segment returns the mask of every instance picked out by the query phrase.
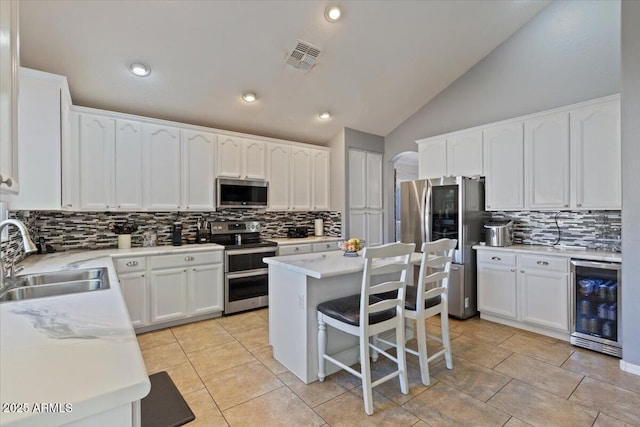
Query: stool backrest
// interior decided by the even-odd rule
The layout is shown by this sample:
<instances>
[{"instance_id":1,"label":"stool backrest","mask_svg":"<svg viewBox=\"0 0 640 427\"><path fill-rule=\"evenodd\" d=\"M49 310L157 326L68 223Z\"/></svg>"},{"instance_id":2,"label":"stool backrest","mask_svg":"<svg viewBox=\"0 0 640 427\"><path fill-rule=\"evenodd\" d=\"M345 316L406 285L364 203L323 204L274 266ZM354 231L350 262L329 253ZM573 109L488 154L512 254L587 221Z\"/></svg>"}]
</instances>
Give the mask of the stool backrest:
<instances>
[{"instance_id":1,"label":"stool backrest","mask_svg":"<svg viewBox=\"0 0 640 427\"><path fill-rule=\"evenodd\" d=\"M457 239L445 239L435 241L422 243L422 257L420 269L420 275L418 285L416 306L419 310L424 308L425 304L419 302L431 298L436 297L440 295L446 303L447 290L450 268L453 257L453 253L457 244Z\"/></svg>"},{"instance_id":2,"label":"stool backrest","mask_svg":"<svg viewBox=\"0 0 640 427\"><path fill-rule=\"evenodd\" d=\"M365 262L362 281L360 311L360 327L368 327L369 315L395 307L399 316L404 306L404 298L410 265L410 258L415 249L415 243L408 244L397 242L375 247L366 247L363 254ZM369 296L372 295L397 292L396 298L386 299L370 304ZM387 280L389 275L399 274L399 280ZM382 283L374 278L384 275L388 277L381 277Z\"/></svg>"}]
</instances>

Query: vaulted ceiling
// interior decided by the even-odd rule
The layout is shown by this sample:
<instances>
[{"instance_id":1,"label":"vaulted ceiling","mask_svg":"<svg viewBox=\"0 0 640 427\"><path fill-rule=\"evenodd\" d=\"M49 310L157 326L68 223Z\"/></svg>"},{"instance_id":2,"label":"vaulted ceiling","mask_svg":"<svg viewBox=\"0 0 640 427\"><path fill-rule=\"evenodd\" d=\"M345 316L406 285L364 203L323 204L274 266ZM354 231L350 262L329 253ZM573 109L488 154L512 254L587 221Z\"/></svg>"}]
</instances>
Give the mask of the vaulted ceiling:
<instances>
[{"instance_id":1,"label":"vaulted ceiling","mask_svg":"<svg viewBox=\"0 0 640 427\"><path fill-rule=\"evenodd\" d=\"M385 136L509 37L548 4L548 0L366 1L340 1L344 18L333 24L324 19L324 9L331 1L126 1L30 0L20 2L20 28L21 62L24 66L67 76L74 104L280 138L324 144L345 127ZM305 72L285 64L285 58L299 39L321 49L314 68ZM147 78L134 77L128 70L128 65L136 60L148 64L153 72ZM257 94L258 101L249 105L241 100L241 93L249 89ZM329 110L334 117L326 121L320 121L317 114Z\"/></svg>"}]
</instances>

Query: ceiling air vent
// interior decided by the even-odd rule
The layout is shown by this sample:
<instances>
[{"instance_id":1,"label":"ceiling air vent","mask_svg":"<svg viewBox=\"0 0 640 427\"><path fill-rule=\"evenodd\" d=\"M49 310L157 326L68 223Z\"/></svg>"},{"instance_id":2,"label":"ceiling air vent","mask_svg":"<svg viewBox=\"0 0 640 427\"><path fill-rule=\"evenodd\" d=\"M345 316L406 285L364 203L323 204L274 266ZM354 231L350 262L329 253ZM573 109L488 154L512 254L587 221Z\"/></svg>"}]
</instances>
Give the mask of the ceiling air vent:
<instances>
[{"instance_id":1,"label":"ceiling air vent","mask_svg":"<svg viewBox=\"0 0 640 427\"><path fill-rule=\"evenodd\" d=\"M318 47L312 45L306 42L298 40L294 49L286 56L286 63L298 69L305 70L310 70L315 64L316 59L320 55L321 51Z\"/></svg>"}]
</instances>

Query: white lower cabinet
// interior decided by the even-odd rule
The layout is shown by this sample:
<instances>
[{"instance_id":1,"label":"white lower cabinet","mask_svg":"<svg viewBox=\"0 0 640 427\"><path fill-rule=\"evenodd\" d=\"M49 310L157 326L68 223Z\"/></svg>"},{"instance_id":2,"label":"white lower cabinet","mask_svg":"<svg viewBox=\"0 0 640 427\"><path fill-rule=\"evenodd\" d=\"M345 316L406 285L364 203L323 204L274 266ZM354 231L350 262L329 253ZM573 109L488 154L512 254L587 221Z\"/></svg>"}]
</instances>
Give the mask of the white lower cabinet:
<instances>
[{"instance_id":1,"label":"white lower cabinet","mask_svg":"<svg viewBox=\"0 0 640 427\"><path fill-rule=\"evenodd\" d=\"M352 210L349 214L349 222L350 226L349 231L349 237L357 237L365 241L365 246L377 246L383 244L383 215L382 211L374 210L368 210L364 211L356 210Z\"/></svg>"},{"instance_id":2,"label":"white lower cabinet","mask_svg":"<svg viewBox=\"0 0 640 427\"><path fill-rule=\"evenodd\" d=\"M223 251L204 251L182 254L160 255L141 257L118 258L114 260L121 287L133 326L137 329L151 330L172 322L184 323L189 319L223 312L224 304Z\"/></svg>"},{"instance_id":3,"label":"white lower cabinet","mask_svg":"<svg viewBox=\"0 0 640 427\"><path fill-rule=\"evenodd\" d=\"M550 330L565 333L569 333L569 312L570 308L569 279L569 263L567 258L515 254L502 251L490 251L480 250L478 254L477 278L478 308L482 315L490 315L538 327L544 327L539 331Z\"/></svg>"}]
</instances>

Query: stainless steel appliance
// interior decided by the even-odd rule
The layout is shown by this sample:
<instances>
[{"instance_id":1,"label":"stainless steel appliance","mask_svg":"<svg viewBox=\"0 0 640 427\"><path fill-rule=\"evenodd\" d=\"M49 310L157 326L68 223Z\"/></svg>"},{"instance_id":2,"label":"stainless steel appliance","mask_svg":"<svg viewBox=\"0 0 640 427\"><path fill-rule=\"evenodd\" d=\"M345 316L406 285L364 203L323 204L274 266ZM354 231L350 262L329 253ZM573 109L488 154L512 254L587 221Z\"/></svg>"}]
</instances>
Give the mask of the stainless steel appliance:
<instances>
[{"instance_id":1,"label":"stainless steel appliance","mask_svg":"<svg viewBox=\"0 0 640 427\"><path fill-rule=\"evenodd\" d=\"M572 305L571 310L571 344L622 358L621 325L621 264L617 263L586 261L582 260L571 260Z\"/></svg>"},{"instance_id":2,"label":"stainless steel appliance","mask_svg":"<svg viewBox=\"0 0 640 427\"><path fill-rule=\"evenodd\" d=\"M423 242L447 238L458 239L458 245L454 253L454 262L451 267L448 289L449 303L449 314L454 317L464 319L477 315L476 290L476 253L470 247L484 239L483 226L488 216L484 210L484 185L482 180L462 177L447 177L438 179L412 181L401 183L401 241L407 243L416 243L416 248L421 248Z\"/></svg>"},{"instance_id":3,"label":"stainless steel appliance","mask_svg":"<svg viewBox=\"0 0 640 427\"><path fill-rule=\"evenodd\" d=\"M494 220L484 225L486 232L486 237L485 242L487 246L502 247L511 246L513 242L513 221L509 220Z\"/></svg>"},{"instance_id":4,"label":"stainless steel appliance","mask_svg":"<svg viewBox=\"0 0 640 427\"><path fill-rule=\"evenodd\" d=\"M225 302L224 313L228 314L260 307L268 306L268 266L261 260L265 257L276 256L278 243L260 239L260 223L256 221L247 222L210 222L211 236L211 242L225 246Z\"/></svg>"},{"instance_id":5,"label":"stainless steel appliance","mask_svg":"<svg viewBox=\"0 0 640 427\"><path fill-rule=\"evenodd\" d=\"M264 209L268 207L268 182L263 180L248 180L234 179L218 178L217 183L217 208L260 208Z\"/></svg>"}]
</instances>

